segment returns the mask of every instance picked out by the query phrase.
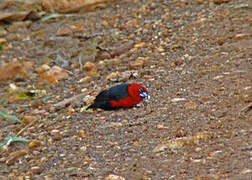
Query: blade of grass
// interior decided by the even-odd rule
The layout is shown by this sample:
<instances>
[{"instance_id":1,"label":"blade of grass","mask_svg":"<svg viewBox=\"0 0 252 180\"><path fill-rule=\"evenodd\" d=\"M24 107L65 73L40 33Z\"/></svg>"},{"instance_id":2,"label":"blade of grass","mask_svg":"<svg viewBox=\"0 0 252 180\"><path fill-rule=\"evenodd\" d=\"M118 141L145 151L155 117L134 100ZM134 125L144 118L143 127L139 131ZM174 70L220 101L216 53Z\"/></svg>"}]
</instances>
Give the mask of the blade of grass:
<instances>
[{"instance_id":1,"label":"blade of grass","mask_svg":"<svg viewBox=\"0 0 252 180\"><path fill-rule=\"evenodd\" d=\"M24 122L22 121L17 117L4 112L0 112L0 116L4 116L3 117L12 119L19 122L19 123L24 124Z\"/></svg>"},{"instance_id":2,"label":"blade of grass","mask_svg":"<svg viewBox=\"0 0 252 180\"><path fill-rule=\"evenodd\" d=\"M68 14L62 14L56 13L53 13L46 15L41 18L41 21L45 21L53 18L63 17L63 16L67 17L76 16L76 14L70 14L72 13Z\"/></svg>"},{"instance_id":3,"label":"blade of grass","mask_svg":"<svg viewBox=\"0 0 252 180\"><path fill-rule=\"evenodd\" d=\"M28 142L30 141L26 139L21 137L16 137L8 136L8 138L5 142L0 144L0 147L7 146L8 146L13 142Z\"/></svg>"}]
</instances>

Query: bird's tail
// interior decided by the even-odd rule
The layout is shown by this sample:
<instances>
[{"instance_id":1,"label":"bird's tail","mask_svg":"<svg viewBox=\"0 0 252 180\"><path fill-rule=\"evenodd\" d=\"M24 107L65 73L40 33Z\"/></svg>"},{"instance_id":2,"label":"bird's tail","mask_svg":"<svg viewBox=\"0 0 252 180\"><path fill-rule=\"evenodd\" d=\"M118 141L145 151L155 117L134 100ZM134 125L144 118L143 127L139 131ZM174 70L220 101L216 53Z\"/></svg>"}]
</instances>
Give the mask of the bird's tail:
<instances>
[{"instance_id":1,"label":"bird's tail","mask_svg":"<svg viewBox=\"0 0 252 180\"><path fill-rule=\"evenodd\" d=\"M93 104L92 104L90 105L86 108L86 110L91 109L93 109L97 107Z\"/></svg>"}]
</instances>

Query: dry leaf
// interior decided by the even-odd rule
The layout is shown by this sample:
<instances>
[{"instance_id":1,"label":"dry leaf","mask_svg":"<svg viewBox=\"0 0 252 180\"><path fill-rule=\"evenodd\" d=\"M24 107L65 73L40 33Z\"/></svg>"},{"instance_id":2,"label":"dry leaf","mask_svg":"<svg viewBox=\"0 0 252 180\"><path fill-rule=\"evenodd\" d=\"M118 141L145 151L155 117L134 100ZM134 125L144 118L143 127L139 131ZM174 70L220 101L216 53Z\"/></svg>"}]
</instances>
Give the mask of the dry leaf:
<instances>
[{"instance_id":1,"label":"dry leaf","mask_svg":"<svg viewBox=\"0 0 252 180\"><path fill-rule=\"evenodd\" d=\"M9 79L13 79L18 75L25 76L23 77L28 78L28 76L27 72L22 64L18 62L12 62L8 63L8 64L4 66L0 66L0 81L5 81Z\"/></svg>"},{"instance_id":2,"label":"dry leaf","mask_svg":"<svg viewBox=\"0 0 252 180\"><path fill-rule=\"evenodd\" d=\"M136 46L133 47L138 48L143 48L147 47L147 44L145 42L141 42L134 45Z\"/></svg>"},{"instance_id":3,"label":"dry leaf","mask_svg":"<svg viewBox=\"0 0 252 180\"><path fill-rule=\"evenodd\" d=\"M121 176L112 174L108 175L105 179L106 180L125 180L125 178Z\"/></svg>"},{"instance_id":4,"label":"dry leaf","mask_svg":"<svg viewBox=\"0 0 252 180\"><path fill-rule=\"evenodd\" d=\"M56 36L64 36L69 35L73 33L73 31L70 27L66 26L67 27L62 27L58 29L56 34L58 35Z\"/></svg>"},{"instance_id":5,"label":"dry leaf","mask_svg":"<svg viewBox=\"0 0 252 180\"><path fill-rule=\"evenodd\" d=\"M117 81L119 76L119 72L117 71L118 72L113 72L108 75L107 74L106 80L115 81Z\"/></svg>"},{"instance_id":6,"label":"dry leaf","mask_svg":"<svg viewBox=\"0 0 252 180\"><path fill-rule=\"evenodd\" d=\"M36 68L35 71L39 74L40 74L50 69L50 66L46 65L48 64L44 64L41 66Z\"/></svg>"},{"instance_id":7,"label":"dry leaf","mask_svg":"<svg viewBox=\"0 0 252 180\"><path fill-rule=\"evenodd\" d=\"M195 102L191 101L187 102L186 102L184 106L186 110L187 109L196 109L198 106Z\"/></svg>"},{"instance_id":8,"label":"dry leaf","mask_svg":"<svg viewBox=\"0 0 252 180\"><path fill-rule=\"evenodd\" d=\"M32 149L32 148L40 146L40 142L38 141L31 141L28 146L30 148L28 149Z\"/></svg>"},{"instance_id":9,"label":"dry leaf","mask_svg":"<svg viewBox=\"0 0 252 180\"><path fill-rule=\"evenodd\" d=\"M64 79L68 77L68 73L62 68L58 66L53 66L52 68L45 72L40 75L40 80L44 80L43 79L48 81L49 82L53 84L58 83L58 81Z\"/></svg>"},{"instance_id":10,"label":"dry leaf","mask_svg":"<svg viewBox=\"0 0 252 180\"><path fill-rule=\"evenodd\" d=\"M28 152L27 150L20 150L22 151L17 151L10 154L10 156L9 156L7 161L6 162L7 167L8 166L14 164L16 160L20 157L25 155L29 153Z\"/></svg>"},{"instance_id":11,"label":"dry leaf","mask_svg":"<svg viewBox=\"0 0 252 180\"><path fill-rule=\"evenodd\" d=\"M90 62L85 62L87 63L83 66L83 70L85 70L88 75L89 76L93 76L97 75L97 71L96 66L94 63Z\"/></svg>"}]
</instances>

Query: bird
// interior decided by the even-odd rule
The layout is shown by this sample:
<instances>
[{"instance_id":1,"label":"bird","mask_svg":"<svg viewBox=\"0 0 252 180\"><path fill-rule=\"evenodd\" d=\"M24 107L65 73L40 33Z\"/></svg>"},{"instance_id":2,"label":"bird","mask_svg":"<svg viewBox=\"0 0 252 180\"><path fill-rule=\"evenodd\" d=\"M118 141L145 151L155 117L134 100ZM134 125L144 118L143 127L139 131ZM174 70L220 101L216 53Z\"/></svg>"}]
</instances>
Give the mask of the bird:
<instances>
[{"instance_id":1,"label":"bird","mask_svg":"<svg viewBox=\"0 0 252 180\"><path fill-rule=\"evenodd\" d=\"M114 110L122 108L131 108L142 101L144 98L148 97L148 93L146 88L142 85L137 83L128 84L130 83L121 83L123 84L116 85L106 90L101 91L96 97L93 104L89 105L86 109L87 110L92 108L93 109L100 108L104 110Z\"/></svg>"}]
</instances>

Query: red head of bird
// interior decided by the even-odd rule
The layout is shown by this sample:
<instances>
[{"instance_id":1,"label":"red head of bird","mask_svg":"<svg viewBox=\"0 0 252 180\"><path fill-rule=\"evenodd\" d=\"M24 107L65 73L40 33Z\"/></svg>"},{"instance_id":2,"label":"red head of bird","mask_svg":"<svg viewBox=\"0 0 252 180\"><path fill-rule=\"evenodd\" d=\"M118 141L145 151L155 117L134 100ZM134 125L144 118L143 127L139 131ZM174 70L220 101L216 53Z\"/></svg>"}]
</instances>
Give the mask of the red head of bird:
<instances>
[{"instance_id":1,"label":"red head of bird","mask_svg":"<svg viewBox=\"0 0 252 180\"><path fill-rule=\"evenodd\" d=\"M142 85L140 84L135 83L131 84L128 88L128 91L129 95L135 99L136 101L141 102L144 98L148 97L148 93L146 88Z\"/></svg>"}]
</instances>

